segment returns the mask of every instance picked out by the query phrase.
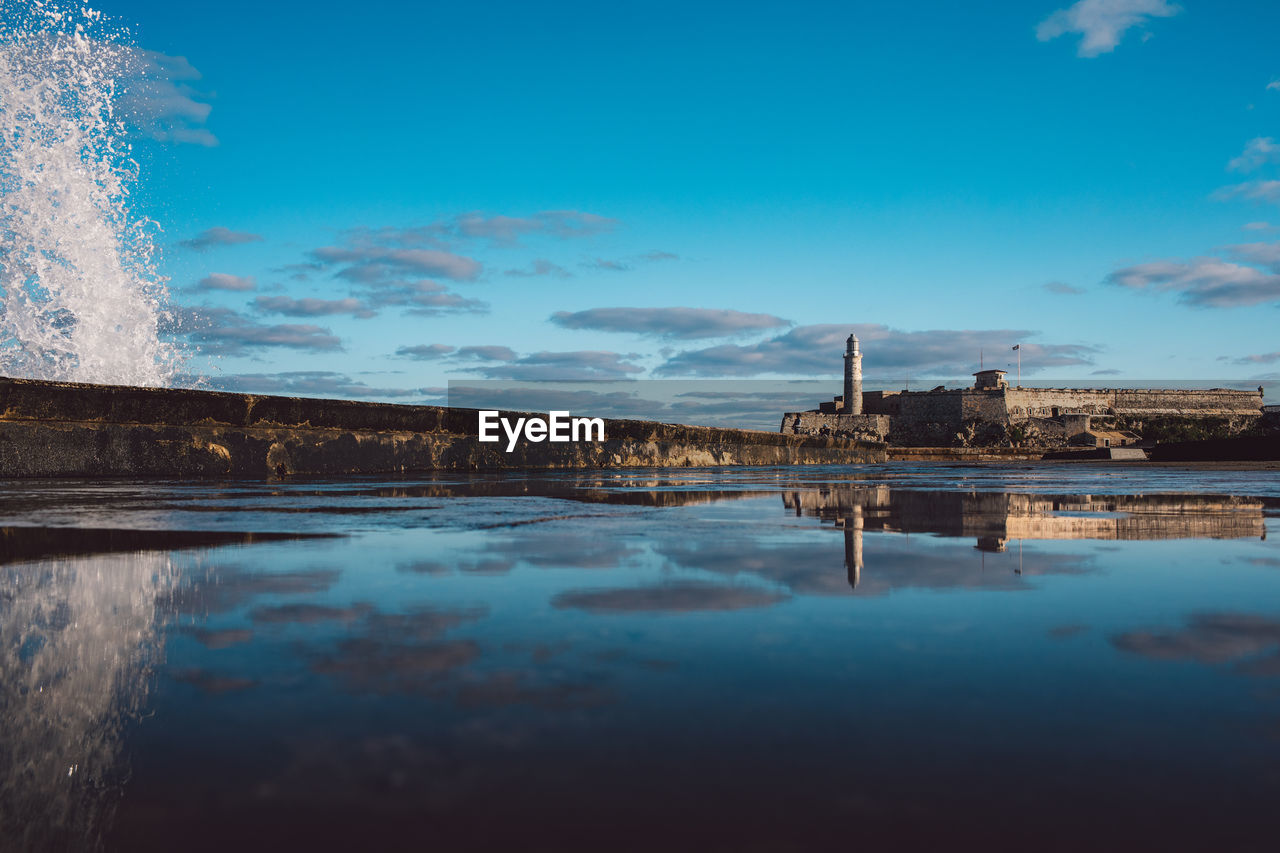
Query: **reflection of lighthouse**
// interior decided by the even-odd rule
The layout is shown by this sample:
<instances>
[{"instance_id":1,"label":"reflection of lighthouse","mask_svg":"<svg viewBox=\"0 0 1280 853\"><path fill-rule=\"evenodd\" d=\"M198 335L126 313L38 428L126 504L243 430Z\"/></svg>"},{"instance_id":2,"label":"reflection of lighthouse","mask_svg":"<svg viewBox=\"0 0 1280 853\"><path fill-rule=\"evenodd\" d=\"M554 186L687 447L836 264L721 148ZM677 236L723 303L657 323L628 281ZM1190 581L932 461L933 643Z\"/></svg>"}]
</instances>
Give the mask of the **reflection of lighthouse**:
<instances>
[{"instance_id":1,"label":"reflection of lighthouse","mask_svg":"<svg viewBox=\"0 0 1280 853\"><path fill-rule=\"evenodd\" d=\"M843 414L849 414L858 415L862 414L862 380L861 357L859 346L859 340L854 334L850 334L846 342L846 351L844 358Z\"/></svg>"},{"instance_id":2,"label":"reflection of lighthouse","mask_svg":"<svg viewBox=\"0 0 1280 853\"><path fill-rule=\"evenodd\" d=\"M863 566L863 514L861 505L854 505L849 514L838 519L837 524L843 528L845 545L845 562L849 586L855 590L859 583L861 570Z\"/></svg>"},{"instance_id":3,"label":"reflection of lighthouse","mask_svg":"<svg viewBox=\"0 0 1280 853\"><path fill-rule=\"evenodd\" d=\"M4 708L4 725L0 732L0 847L7 849L97 849L119 796L125 772L120 751L123 725L142 708L151 666L159 652L159 606L170 589L176 571L167 552L34 560L0 567L0 708Z\"/></svg>"}]
</instances>

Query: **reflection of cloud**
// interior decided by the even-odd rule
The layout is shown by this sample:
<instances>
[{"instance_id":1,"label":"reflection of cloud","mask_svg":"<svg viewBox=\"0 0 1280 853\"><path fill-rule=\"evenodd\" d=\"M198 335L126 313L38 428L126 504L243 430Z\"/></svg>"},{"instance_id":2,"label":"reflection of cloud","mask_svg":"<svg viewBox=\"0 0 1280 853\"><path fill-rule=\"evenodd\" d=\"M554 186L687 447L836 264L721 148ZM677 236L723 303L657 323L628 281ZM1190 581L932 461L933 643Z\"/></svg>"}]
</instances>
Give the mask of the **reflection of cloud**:
<instances>
[{"instance_id":1,"label":"reflection of cloud","mask_svg":"<svg viewBox=\"0 0 1280 853\"><path fill-rule=\"evenodd\" d=\"M309 624L328 621L352 622L372 613L372 605L365 603L358 603L345 607L337 607L305 603L296 603L283 605L256 608L250 613L250 617L255 623L272 624L282 624L286 623Z\"/></svg>"},{"instance_id":2,"label":"reflection of cloud","mask_svg":"<svg viewBox=\"0 0 1280 853\"><path fill-rule=\"evenodd\" d=\"M1073 574L1088 571L1087 560L1079 556L1037 553L1020 576L1008 570L1007 556L997 571L994 563L983 570L983 562L967 543L958 551L954 542L911 541L844 528L845 537L864 537L861 571L856 591L858 595L883 595L900 589L973 589L1030 590L1026 577L1043 574ZM744 537L728 543L711 540L673 540L656 545L654 550L680 568L712 572L729 577L750 575L780 586L795 594L827 596L851 594L844 549L837 540L775 544L766 537Z\"/></svg>"},{"instance_id":3,"label":"reflection of cloud","mask_svg":"<svg viewBox=\"0 0 1280 853\"><path fill-rule=\"evenodd\" d=\"M512 560L492 558L458 557L448 562L433 560L417 561L401 564L396 567L398 572L435 575L449 574L455 571L471 574L487 575L504 574L510 571L516 564Z\"/></svg>"},{"instance_id":4,"label":"reflection of cloud","mask_svg":"<svg viewBox=\"0 0 1280 853\"><path fill-rule=\"evenodd\" d=\"M1110 640L1117 649L1156 659L1193 661L1201 663L1214 664L1254 657L1266 651L1280 652L1280 621L1257 615L1235 612L1193 614L1188 620L1188 625L1180 630L1162 632L1136 631L1117 635ZM1280 674L1280 659L1266 659L1243 662L1238 669L1249 674L1263 675Z\"/></svg>"},{"instance_id":5,"label":"reflection of cloud","mask_svg":"<svg viewBox=\"0 0 1280 853\"><path fill-rule=\"evenodd\" d=\"M315 672L336 677L350 690L357 692L393 693L434 693L439 691L443 674L471 663L479 656L479 646L471 640L449 641L440 639L443 634L457 626L483 617L487 612L485 607L453 610L422 609L406 613L368 612L365 620L332 652L317 656L311 667Z\"/></svg>"},{"instance_id":6,"label":"reflection of cloud","mask_svg":"<svg viewBox=\"0 0 1280 853\"><path fill-rule=\"evenodd\" d=\"M192 636L207 648L217 650L228 648L232 646L251 642L253 637L252 629L230 629L216 630L196 629L191 631Z\"/></svg>"},{"instance_id":7,"label":"reflection of cloud","mask_svg":"<svg viewBox=\"0 0 1280 853\"><path fill-rule=\"evenodd\" d=\"M409 644L365 638L356 638L341 642L333 654L319 657L311 666L315 672L339 678L346 688L354 692L387 693L417 693L430 690L439 675L473 662L479 655L479 646L473 641L449 641Z\"/></svg>"},{"instance_id":8,"label":"reflection of cloud","mask_svg":"<svg viewBox=\"0 0 1280 853\"><path fill-rule=\"evenodd\" d=\"M490 542L486 550L490 553L501 554L513 561L519 561L541 568L571 568L608 569L620 567L626 561L643 553L642 549L613 537L604 537L585 532L579 533L569 532L557 526L550 528L525 527L505 537Z\"/></svg>"},{"instance_id":9,"label":"reflection of cloud","mask_svg":"<svg viewBox=\"0 0 1280 853\"><path fill-rule=\"evenodd\" d=\"M552 600L553 606L559 609L580 609L598 613L623 612L670 612L723 611L770 606L787 600L789 596L779 592L744 586L730 586L688 581L647 587L577 590L557 594Z\"/></svg>"},{"instance_id":10,"label":"reflection of cloud","mask_svg":"<svg viewBox=\"0 0 1280 853\"><path fill-rule=\"evenodd\" d=\"M232 571L181 587L173 594L173 606L177 612L186 614L215 613L230 611L262 595L298 595L325 592L338 578L340 573L335 570L313 570L264 574Z\"/></svg>"},{"instance_id":11,"label":"reflection of cloud","mask_svg":"<svg viewBox=\"0 0 1280 853\"><path fill-rule=\"evenodd\" d=\"M187 669L170 673L170 677L177 681L193 686L205 693L216 695L225 693L242 691L257 686L258 682L254 679L242 677L219 675L200 669Z\"/></svg>"},{"instance_id":12,"label":"reflection of cloud","mask_svg":"<svg viewBox=\"0 0 1280 853\"><path fill-rule=\"evenodd\" d=\"M594 683L561 682L541 683L534 681L526 672L499 672L463 680L454 697L460 706L471 708L498 706L526 705L553 710L562 710L605 705L614 698L613 692Z\"/></svg>"}]
</instances>

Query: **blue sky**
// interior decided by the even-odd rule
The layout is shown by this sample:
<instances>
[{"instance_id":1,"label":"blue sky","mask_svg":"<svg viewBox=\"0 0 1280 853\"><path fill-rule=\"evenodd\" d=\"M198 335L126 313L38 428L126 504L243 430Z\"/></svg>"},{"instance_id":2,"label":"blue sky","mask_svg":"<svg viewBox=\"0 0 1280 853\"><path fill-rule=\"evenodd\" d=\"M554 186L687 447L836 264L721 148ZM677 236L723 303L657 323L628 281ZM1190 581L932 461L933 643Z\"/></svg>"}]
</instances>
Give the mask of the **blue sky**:
<instances>
[{"instance_id":1,"label":"blue sky","mask_svg":"<svg viewBox=\"0 0 1280 853\"><path fill-rule=\"evenodd\" d=\"M979 348L996 364L1021 341L1024 375L1082 380L1280 377L1280 163L1280 6L1272 2L1106 0L988 3L368 3L222 2L215 6L105 0L102 10L129 27L138 46L176 60L157 59L153 95L166 113L137 148L145 171L138 204L165 227L162 268L205 353L192 364L224 388L412 400L454 378L835 377L847 328L860 330L869 374L952 377L976 369Z\"/></svg>"}]
</instances>

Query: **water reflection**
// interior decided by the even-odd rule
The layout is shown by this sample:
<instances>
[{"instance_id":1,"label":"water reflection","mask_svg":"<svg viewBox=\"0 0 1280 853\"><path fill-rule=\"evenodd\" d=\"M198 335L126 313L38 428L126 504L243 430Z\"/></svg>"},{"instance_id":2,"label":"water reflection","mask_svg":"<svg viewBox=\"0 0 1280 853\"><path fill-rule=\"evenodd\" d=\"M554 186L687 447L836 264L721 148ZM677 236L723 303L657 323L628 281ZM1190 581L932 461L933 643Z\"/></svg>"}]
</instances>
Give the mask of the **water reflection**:
<instances>
[{"instance_id":1,"label":"water reflection","mask_svg":"<svg viewBox=\"0 0 1280 853\"><path fill-rule=\"evenodd\" d=\"M96 849L122 794L128 773L120 752L124 727L138 717L145 704L153 668L162 660L165 622L178 606L179 571L173 557L174 551L295 538L291 535L255 535L221 531L197 532L0 527L0 787L0 847L13 850Z\"/></svg>"},{"instance_id":2,"label":"water reflection","mask_svg":"<svg viewBox=\"0 0 1280 853\"><path fill-rule=\"evenodd\" d=\"M144 707L150 671L161 653L160 606L176 579L172 559L165 551L36 561L0 567L0 713L4 719L0 740L0 824L5 850L94 849L122 794L126 773L120 757L122 729Z\"/></svg>"},{"instance_id":3,"label":"water reflection","mask_svg":"<svg viewBox=\"0 0 1280 853\"><path fill-rule=\"evenodd\" d=\"M843 531L848 585L857 588L865 565L863 535L869 531L907 534L922 533L974 539L977 550L990 553L1004 553L1010 541L1045 540L1101 540L1132 541L1193 538L1266 538L1265 502L1258 498L1192 495L1060 495L896 490L881 486L816 489L783 493L783 505L798 516L817 517Z\"/></svg>"},{"instance_id":4,"label":"water reflection","mask_svg":"<svg viewBox=\"0 0 1280 853\"><path fill-rule=\"evenodd\" d=\"M1280 575L1266 527L1274 498L1204 495L1115 495L940 489L845 480L813 485L787 475L700 483L676 475L247 487L136 495L126 512L289 528L294 534L0 528L0 700L7 726L0 738L3 849L76 848L157 849L180 837L212 849L240 844L326 847L430 839L445 849L653 849L678 836L706 848L815 849L853 840L918 849L960 832L1000 849L1012 827L1066 826L1064 840L1083 842L1086 828L1104 824L1129 841L1180 837L1154 817L1189 814L1228 772L1254 787L1222 807L1251 838L1250 810L1280 790L1267 769L1280 755L1255 741L1262 724L1280 717L1280 701L1238 692L1280 672Z\"/></svg>"}]
</instances>

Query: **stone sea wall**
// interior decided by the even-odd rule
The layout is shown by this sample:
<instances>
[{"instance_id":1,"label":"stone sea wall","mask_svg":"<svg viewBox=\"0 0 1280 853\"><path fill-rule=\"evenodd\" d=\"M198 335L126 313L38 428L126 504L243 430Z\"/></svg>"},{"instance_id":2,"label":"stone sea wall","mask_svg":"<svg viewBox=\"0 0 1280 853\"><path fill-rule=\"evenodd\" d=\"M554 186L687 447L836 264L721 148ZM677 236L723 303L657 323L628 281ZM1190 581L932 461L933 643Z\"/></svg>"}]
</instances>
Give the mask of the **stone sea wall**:
<instances>
[{"instance_id":1,"label":"stone sea wall","mask_svg":"<svg viewBox=\"0 0 1280 853\"><path fill-rule=\"evenodd\" d=\"M496 470L526 468L672 467L685 466L842 464L884 461L884 445L856 440L622 420L606 420L605 442L537 443L520 440L512 453L503 452L507 442L487 443L477 440L478 410L237 394L233 393L57 383L0 377L0 478L83 476L140 477L254 477L388 473L442 470ZM502 413L513 418L528 413Z\"/></svg>"}]
</instances>

